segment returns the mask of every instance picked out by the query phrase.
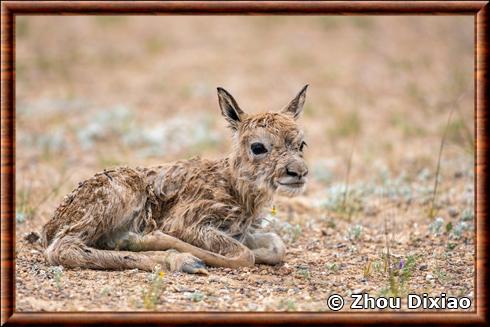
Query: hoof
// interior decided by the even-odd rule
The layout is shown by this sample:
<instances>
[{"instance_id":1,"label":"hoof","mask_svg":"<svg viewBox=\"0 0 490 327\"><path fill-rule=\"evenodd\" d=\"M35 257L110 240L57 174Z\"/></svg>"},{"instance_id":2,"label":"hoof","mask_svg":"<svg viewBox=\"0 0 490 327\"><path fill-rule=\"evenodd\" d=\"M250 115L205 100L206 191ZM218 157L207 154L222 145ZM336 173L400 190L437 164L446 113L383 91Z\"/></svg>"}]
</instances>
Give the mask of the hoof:
<instances>
[{"instance_id":1,"label":"hoof","mask_svg":"<svg viewBox=\"0 0 490 327\"><path fill-rule=\"evenodd\" d=\"M182 267L182 271L187 273L194 274L202 274L206 275L210 274L208 272L205 268L206 267L204 263L204 262L199 259L196 259L198 260L190 263L184 263Z\"/></svg>"}]
</instances>

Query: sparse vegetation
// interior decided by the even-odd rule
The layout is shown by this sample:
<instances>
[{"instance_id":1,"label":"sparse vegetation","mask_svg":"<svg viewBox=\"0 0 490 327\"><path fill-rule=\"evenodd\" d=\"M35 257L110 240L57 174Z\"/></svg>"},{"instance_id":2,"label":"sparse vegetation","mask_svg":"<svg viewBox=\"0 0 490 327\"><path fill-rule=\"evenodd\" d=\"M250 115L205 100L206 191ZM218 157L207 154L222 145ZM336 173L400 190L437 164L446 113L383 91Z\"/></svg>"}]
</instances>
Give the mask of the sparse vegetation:
<instances>
[{"instance_id":1,"label":"sparse vegetation","mask_svg":"<svg viewBox=\"0 0 490 327\"><path fill-rule=\"evenodd\" d=\"M448 116L446 127L442 136L440 147L439 149L437 162L436 171L434 179L434 184L432 196L429 213L429 218L433 219L436 216L437 212L435 204L436 204L436 199L439 182L440 174L440 168L442 155L449 129L453 112L451 109Z\"/></svg>"},{"instance_id":2,"label":"sparse vegetation","mask_svg":"<svg viewBox=\"0 0 490 327\"><path fill-rule=\"evenodd\" d=\"M304 266L299 266L297 270L298 275L302 278L307 280L311 278L311 274L309 268L310 267Z\"/></svg>"},{"instance_id":3,"label":"sparse vegetation","mask_svg":"<svg viewBox=\"0 0 490 327\"><path fill-rule=\"evenodd\" d=\"M163 279L164 279L165 273L160 266L156 266L154 270L150 275L150 283L147 289L142 291L142 302L145 309L150 310L155 310L156 306L165 287Z\"/></svg>"},{"instance_id":4,"label":"sparse vegetation","mask_svg":"<svg viewBox=\"0 0 490 327\"><path fill-rule=\"evenodd\" d=\"M356 241L360 239L362 231L362 225L357 224L355 225L350 227L348 231L348 239L352 241Z\"/></svg>"},{"instance_id":5,"label":"sparse vegetation","mask_svg":"<svg viewBox=\"0 0 490 327\"><path fill-rule=\"evenodd\" d=\"M297 310L297 306L294 300L290 299L281 299L281 301L279 303L278 309L280 310L291 311L295 311Z\"/></svg>"},{"instance_id":6,"label":"sparse vegetation","mask_svg":"<svg viewBox=\"0 0 490 327\"><path fill-rule=\"evenodd\" d=\"M380 294L384 296L398 297L402 297L407 295L410 291L410 280L415 270L416 265L416 261L414 255L409 255L406 259L402 259L392 267L388 268L388 286L381 289ZM388 260L388 264L390 263Z\"/></svg>"},{"instance_id":7,"label":"sparse vegetation","mask_svg":"<svg viewBox=\"0 0 490 327\"><path fill-rule=\"evenodd\" d=\"M56 288L59 290L62 288L62 284L63 268L62 266L53 266L55 267L51 267L50 270L53 276L53 279L55 283Z\"/></svg>"},{"instance_id":8,"label":"sparse vegetation","mask_svg":"<svg viewBox=\"0 0 490 327\"><path fill-rule=\"evenodd\" d=\"M202 293L198 291L194 291L196 292L190 293L187 296L187 298L193 302L198 302L203 301L203 300L205 297L206 296Z\"/></svg>"},{"instance_id":9,"label":"sparse vegetation","mask_svg":"<svg viewBox=\"0 0 490 327\"><path fill-rule=\"evenodd\" d=\"M327 264L326 267L329 270L333 272L337 272L338 271L338 267L336 263L329 263L331 264Z\"/></svg>"}]
</instances>

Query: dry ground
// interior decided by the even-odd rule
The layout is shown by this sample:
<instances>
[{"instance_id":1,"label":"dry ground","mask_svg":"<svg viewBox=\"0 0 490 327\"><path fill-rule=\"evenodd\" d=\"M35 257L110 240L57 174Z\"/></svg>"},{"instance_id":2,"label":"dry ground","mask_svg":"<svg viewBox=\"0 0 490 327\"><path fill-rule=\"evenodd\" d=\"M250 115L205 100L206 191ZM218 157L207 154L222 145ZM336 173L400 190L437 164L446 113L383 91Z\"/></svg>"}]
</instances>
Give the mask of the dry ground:
<instances>
[{"instance_id":1,"label":"dry ground","mask_svg":"<svg viewBox=\"0 0 490 327\"><path fill-rule=\"evenodd\" d=\"M16 230L17 234L16 309L20 311L137 310L327 310L327 297L335 292L347 297L354 293L391 296L424 293L474 297L474 262L473 41L473 17L50 17L18 17L17 22ZM215 86L223 86L233 94L244 109L253 112L281 108L306 82L311 85L302 122L308 137L307 159L313 176L308 190L302 197L291 199L278 198L264 213L264 227L277 231L289 245L286 260L282 265L237 269L211 268L209 276L133 271L115 272L65 269L46 266L40 246L23 238L31 231L39 231L64 195L85 178L102 169L117 165L150 165L195 155L216 158L230 150L230 135L218 110ZM441 139L445 141L441 159L437 197L432 201Z\"/></svg>"}]
</instances>

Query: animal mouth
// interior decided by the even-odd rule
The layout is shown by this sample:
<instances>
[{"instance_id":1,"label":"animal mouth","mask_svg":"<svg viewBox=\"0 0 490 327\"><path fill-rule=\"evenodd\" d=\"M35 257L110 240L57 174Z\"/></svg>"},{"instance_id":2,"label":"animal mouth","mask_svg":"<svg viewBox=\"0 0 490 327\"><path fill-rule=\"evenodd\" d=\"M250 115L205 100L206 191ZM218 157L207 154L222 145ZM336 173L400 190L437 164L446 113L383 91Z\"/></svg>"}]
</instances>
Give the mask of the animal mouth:
<instances>
[{"instance_id":1,"label":"animal mouth","mask_svg":"<svg viewBox=\"0 0 490 327\"><path fill-rule=\"evenodd\" d=\"M305 182L299 182L285 183L277 182L281 185L294 188L299 188L303 186L304 184L305 186Z\"/></svg>"}]
</instances>

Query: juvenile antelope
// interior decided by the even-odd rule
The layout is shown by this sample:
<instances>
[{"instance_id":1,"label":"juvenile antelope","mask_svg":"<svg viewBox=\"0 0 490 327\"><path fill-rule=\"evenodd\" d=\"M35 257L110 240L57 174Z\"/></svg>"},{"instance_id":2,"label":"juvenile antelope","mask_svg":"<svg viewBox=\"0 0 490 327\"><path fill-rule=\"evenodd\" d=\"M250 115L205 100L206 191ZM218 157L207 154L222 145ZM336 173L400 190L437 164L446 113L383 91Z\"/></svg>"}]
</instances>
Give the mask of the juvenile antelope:
<instances>
[{"instance_id":1,"label":"juvenile antelope","mask_svg":"<svg viewBox=\"0 0 490 327\"><path fill-rule=\"evenodd\" d=\"M139 269L150 271L158 264L167 270L191 273L207 273L205 265L230 268L253 265L257 263L273 265L280 263L285 255L285 246L278 234L262 232L257 228L263 208L270 203L275 193L295 196L304 190L308 172L303 156L304 142L303 133L295 122L304 108L306 85L293 100L280 111L249 115L240 108L234 98L224 89L218 87L218 95L221 112L233 132L233 151L226 158L219 160L192 159L174 162L151 168L128 168L124 167L106 170L79 184L78 188L66 196L50 220L43 228L42 237L46 257L49 264L94 269Z\"/></svg>"}]
</instances>

